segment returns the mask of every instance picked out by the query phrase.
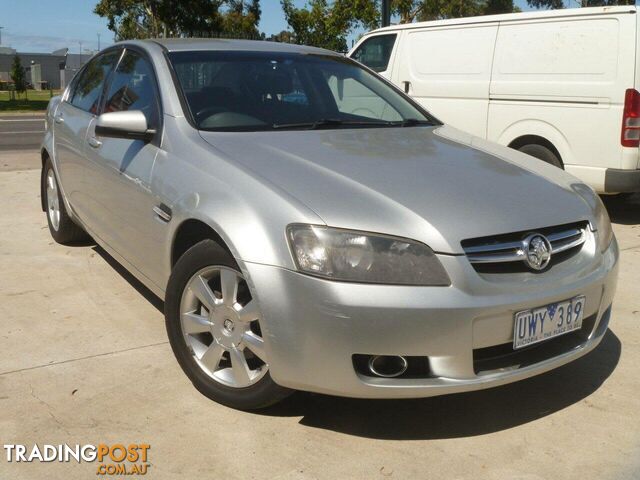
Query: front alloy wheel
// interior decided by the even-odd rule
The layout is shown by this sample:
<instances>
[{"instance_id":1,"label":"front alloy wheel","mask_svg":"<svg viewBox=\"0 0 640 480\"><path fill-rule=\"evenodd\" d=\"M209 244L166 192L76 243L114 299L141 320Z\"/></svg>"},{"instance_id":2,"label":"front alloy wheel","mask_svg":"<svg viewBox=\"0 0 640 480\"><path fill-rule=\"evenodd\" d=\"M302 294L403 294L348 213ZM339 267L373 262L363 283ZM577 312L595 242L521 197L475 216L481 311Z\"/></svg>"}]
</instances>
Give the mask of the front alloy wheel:
<instances>
[{"instance_id":1,"label":"front alloy wheel","mask_svg":"<svg viewBox=\"0 0 640 480\"><path fill-rule=\"evenodd\" d=\"M175 355L184 372L200 392L215 401L231 407L246 410L265 408L285 398L291 391L276 384L270 376L269 361L261 326L262 316L257 301L252 295L248 284L232 256L213 240L203 240L186 251L174 266L167 288L165 300L165 317L168 336Z\"/></svg>"},{"instance_id":2,"label":"front alloy wheel","mask_svg":"<svg viewBox=\"0 0 640 480\"><path fill-rule=\"evenodd\" d=\"M214 380L228 387L239 388L250 386L259 381L268 370L265 348L259 325L260 316L256 301L252 300L245 281L240 273L230 268L221 266L210 266L196 273L189 281L184 291L180 309L182 333L194 359L201 369Z\"/></svg>"}]
</instances>

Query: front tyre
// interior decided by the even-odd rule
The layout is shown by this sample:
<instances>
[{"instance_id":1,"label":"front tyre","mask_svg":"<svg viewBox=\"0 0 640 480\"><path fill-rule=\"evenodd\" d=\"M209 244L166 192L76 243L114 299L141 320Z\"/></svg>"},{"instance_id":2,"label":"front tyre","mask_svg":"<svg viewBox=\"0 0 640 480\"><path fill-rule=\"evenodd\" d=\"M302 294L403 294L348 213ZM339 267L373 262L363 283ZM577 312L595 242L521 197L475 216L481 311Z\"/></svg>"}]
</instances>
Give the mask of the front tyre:
<instances>
[{"instance_id":1,"label":"front tyre","mask_svg":"<svg viewBox=\"0 0 640 480\"><path fill-rule=\"evenodd\" d=\"M268 407L289 395L291 391L276 384L269 375L269 365L260 323L262 317L256 300L252 298L247 283L233 258L225 250L212 240L204 240L192 247L177 261L168 284L165 300L165 316L167 332L172 349L182 369L199 391L212 400L236 409L251 410Z\"/></svg>"},{"instance_id":2,"label":"front tyre","mask_svg":"<svg viewBox=\"0 0 640 480\"><path fill-rule=\"evenodd\" d=\"M71 219L67 212L51 160L47 158L43 168L41 194L44 198L44 205L46 209L48 226L51 235L57 243L64 244L72 244L89 240L88 234Z\"/></svg>"}]
</instances>

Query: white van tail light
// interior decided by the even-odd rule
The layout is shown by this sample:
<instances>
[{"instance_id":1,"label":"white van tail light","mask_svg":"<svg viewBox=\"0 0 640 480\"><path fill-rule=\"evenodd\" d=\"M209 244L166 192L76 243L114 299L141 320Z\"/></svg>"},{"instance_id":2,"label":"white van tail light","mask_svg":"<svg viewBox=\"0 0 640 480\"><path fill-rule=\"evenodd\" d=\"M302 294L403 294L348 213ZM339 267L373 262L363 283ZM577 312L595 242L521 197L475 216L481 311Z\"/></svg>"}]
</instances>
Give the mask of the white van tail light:
<instances>
[{"instance_id":1,"label":"white van tail light","mask_svg":"<svg viewBox=\"0 0 640 480\"><path fill-rule=\"evenodd\" d=\"M640 147L640 93L634 89L626 89L625 98L621 136L621 144L625 147Z\"/></svg>"}]
</instances>

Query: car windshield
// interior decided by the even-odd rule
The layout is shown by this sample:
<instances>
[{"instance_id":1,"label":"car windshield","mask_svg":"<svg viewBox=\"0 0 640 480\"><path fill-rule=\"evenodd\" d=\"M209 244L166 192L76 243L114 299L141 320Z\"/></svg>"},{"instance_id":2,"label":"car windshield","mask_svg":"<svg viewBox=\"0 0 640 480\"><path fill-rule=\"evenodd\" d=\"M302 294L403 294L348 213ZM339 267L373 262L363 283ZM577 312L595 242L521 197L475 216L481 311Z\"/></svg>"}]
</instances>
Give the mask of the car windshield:
<instances>
[{"instance_id":1,"label":"car windshield","mask_svg":"<svg viewBox=\"0 0 640 480\"><path fill-rule=\"evenodd\" d=\"M352 60L340 56L291 53L217 51L170 52L169 57L194 122L198 129L214 131L246 131L269 130L409 127L437 124L436 120L385 82Z\"/></svg>"}]
</instances>

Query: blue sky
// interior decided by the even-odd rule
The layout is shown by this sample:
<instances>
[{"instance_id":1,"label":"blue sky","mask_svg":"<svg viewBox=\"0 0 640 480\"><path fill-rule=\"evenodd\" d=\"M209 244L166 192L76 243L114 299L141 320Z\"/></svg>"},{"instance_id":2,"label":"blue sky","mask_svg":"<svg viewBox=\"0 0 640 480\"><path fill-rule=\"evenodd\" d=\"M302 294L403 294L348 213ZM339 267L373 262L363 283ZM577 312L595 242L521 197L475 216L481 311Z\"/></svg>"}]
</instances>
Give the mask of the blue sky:
<instances>
[{"instance_id":1,"label":"blue sky","mask_svg":"<svg viewBox=\"0 0 640 480\"><path fill-rule=\"evenodd\" d=\"M113 42L113 34L108 30L106 20L92 13L96 0L14 0L0 0L0 23L2 39L2 46L10 46L22 52L49 52L66 46L73 52L78 53L81 45L83 50L98 48L98 34L100 34L100 46L103 47ZM262 0L262 17L259 28L268 34L279 32L287 28L281 9L279 0ZM524 10L528 10L525 0L516 0L516 4ZM566 3L577 7L577 0L567 0ZM299 6L304 6L306 0L295 0ZM355 32L353 38L361 32Z\"/></svg>"}]
</instances>

